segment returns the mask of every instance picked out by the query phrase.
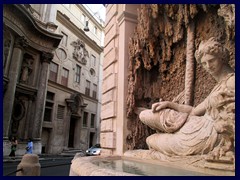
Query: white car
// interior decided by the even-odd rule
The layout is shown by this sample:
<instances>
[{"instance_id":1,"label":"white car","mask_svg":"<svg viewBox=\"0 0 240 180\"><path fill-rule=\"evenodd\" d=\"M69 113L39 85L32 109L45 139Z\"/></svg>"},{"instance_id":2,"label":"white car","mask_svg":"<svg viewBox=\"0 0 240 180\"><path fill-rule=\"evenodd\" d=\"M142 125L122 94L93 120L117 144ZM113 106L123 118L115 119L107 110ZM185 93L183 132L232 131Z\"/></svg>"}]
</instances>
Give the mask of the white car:
<instances>
[{"instance_id":1,"label":"white car","mask_svg":"<svg viewBox=\"0 0 240 180\"><path fill-rule=\"evenodd\" d=\"M101 154L101 148L100 144L97 144L93 146L87 150L86 151L86 155L91 156L96 156Z\"/></svg>"}]
</instances>

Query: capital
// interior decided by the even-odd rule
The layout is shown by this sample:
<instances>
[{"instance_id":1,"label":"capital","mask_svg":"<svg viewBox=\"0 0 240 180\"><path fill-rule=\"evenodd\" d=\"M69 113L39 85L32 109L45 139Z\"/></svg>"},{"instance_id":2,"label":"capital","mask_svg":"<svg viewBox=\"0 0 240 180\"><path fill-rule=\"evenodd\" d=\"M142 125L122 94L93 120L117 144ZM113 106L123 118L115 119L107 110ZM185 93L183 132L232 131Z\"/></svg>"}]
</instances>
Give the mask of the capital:
<instances>
[{"instance_id":1,"label":"capital","mask_svg":"<svg viewBox=\"0 0 240 180\"><path fill-rule=\"evenodd\" d=\"M14 45L15 47L23 49L27 47L29 43L28 43L27 39L23 36L16 38Z\"/></svg>"},{"instance_id":2,"label":"capital","mask_svg":"<svg viewBox=\"0 0 240 180\"><path fill-rule=\"evenodd\" d=\"M42 64L44 62L50 63L52 60L54 56L53 53L45 52L43 51L41 54L41 60Z\"/></svg>"}]
</instances>

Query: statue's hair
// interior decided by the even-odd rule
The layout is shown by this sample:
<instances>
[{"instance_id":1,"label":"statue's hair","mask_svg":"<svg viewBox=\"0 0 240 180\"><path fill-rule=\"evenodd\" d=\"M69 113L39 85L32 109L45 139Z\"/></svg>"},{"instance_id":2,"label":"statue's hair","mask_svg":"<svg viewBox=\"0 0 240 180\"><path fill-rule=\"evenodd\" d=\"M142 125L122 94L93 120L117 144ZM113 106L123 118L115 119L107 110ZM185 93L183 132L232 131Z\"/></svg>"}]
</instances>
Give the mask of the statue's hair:
<instances>
[{"instance_id":1,"label":"statue's hair","mask_svg":"<svg viewBox=\"0 0 240 180\"><path fill-rule=\"evenodd\" d=\"M217 41L215 37L211 37L210 39L202 41L201 42L199 45L199 46L195 53L195 57L198 63L200 63L203 56L206 54L212 55L217 57L225 63L228 63L229 59L229 52L222 44Z\"/></svg>"}]
</instances>

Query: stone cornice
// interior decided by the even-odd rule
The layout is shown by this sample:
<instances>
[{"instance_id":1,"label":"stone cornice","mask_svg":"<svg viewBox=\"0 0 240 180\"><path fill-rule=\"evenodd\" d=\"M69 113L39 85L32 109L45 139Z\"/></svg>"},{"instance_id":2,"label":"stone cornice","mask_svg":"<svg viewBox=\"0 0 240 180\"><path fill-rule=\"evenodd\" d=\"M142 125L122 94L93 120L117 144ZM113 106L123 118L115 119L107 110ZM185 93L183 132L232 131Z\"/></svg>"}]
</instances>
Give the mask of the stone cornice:
<instances>
[{"instance_id":1,"label":"stone cornice","mask_svg":"<svg viewBox=\"0 0 240 180\"><path fill-rule=\"evenodd\" d=\"M121 12L123 13L119 15L117 21L118 19L118 23L120 26L123 22L124 21L128 21L132 22L137 23L137 15L130 13L126 11L123 11L125 12Z\"/></svg>"},{"instance_id":2,"label":"stone cornice","mask_svg":"<svg viewBox=\"0 0 240 180\"><path fill-rule=\"evenodd\" d=\"M42 28L42 27L38 24L43 22L39 22L34 18L33 17L27 10L23 5L19 5L15 4L13 5L20 10L26 17L36 29L39 32L49 37L53 38L57 41L59 41L58 44L54 44L56 45L56 48L60 42L62 38L62 35L61 34L57 34L47 30L47 29ZM49 24L48 22L46 25L46 27L48 23Z\"/></svg>"},{"instance_id":3,"label":"stone cornice","mask_svg":"<svg viewBox=\"0 0 240 180\"><path fill-rule=\"evenodd\" d=\"M82 96L84 100L92 101L94 103L98 103L98 99L93 98L89 96L87 96L84 94L78 91L62 85L58 83L54 82L50 80L48 80L48 86L51 87L55 88L68 93L71 94L78 93Z\"/></svg>"},{"instance_id":4,"label":"stone cornice","mask_svg":"<svg viewBox=\"0 0 240 180\"><path fill-rule=\"evenodd\" d=\"M22 37L18 37L15 41L14 46L15 47L23 49L27 47L29 43L28 43L27 39L23 36Z\"/></svg>"},{"instance_id":5,"label":"stone cornice","mask_svg":"<svg viewBox=\"0 0 240 180\"><path fill-rule=\"evenodd\" d=\"M37 91L38 91L36 88L24 85L25 84L18 84L17 87L16 92L21 93L27 95L32 98L33 101L35 99L37 95Z\"/></svg>"},{"instance_id":6,"label":"stone cornice","mask_svg":"<svg viewBox=\"0 0 240 180\"><path fill-rule=\"evenodd\" d=\"M93 16L90 12L89 14L89 10L88 12L87 10L84 6L80 4L76 4L77 7L86 15L87 15L88 19L89 19L94 22L95 26L96 24L98 28L102 31L104 28Z\"/></svg>"},{"instance_id":7,"label":"stone cornice","mask_svg":"<svg viewBox=\"0 0 240 180\"><path fill-rule=\"evenodd\" d=\"M29 45L38 50L51 51L58 47L59 44L62 38L62 35L54 33L45 29L37 23L37 21L30 13L24 5L20 4L7 4L3 5L3 18L4 24L12 29L20 36L25 36L29 43Z\"/></svg>"},{"instance_id":8,"label":"stone cornice","mask_svg":"<svg viewBox=\"0 0 240 180\"><path fill-rule=\"evenodd\" d=\"M97 44L97 43L87 36L84 31L75 25L70 19L70 18L63 14L59 11L57 11L57 17L58 21L65 25L67 27L77 36L78 36L78 38L82 40L89 46L99 54L102 52L103 52L103 48L98 45Z\"/></svg>"}]
</instances>

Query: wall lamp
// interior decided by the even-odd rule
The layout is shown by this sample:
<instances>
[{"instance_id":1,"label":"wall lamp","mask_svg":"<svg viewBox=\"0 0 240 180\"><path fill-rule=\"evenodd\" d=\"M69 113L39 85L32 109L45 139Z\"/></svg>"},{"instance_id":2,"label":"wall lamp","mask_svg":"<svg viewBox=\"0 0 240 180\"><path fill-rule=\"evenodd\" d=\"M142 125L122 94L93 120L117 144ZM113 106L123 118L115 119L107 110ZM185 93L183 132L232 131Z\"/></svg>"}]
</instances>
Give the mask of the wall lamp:
<instances>
[{"instance_id":1,"label":"wall lamp","mask_svg":"<svg viewBox=\"0 0 240 180\"><path fill-rule=\"evenodd\" d=\"M91 14L89 18L87 18L88 20L85 21L85 25L83 30L86 32L90 31L89 26L88 28L89 23L89 19L90 21L94 16L99 20L100 20L101 23L101 21L100 17L98 14L99 17L96 16L96 15L102 8L106 6L106 4L102 4L102 7L96 12L92 14L90 13ZM87 8L90 10L89 13L91 11L92 13L92 11L86 4Z\"/></svg>"},{"instance_id":2,"label":"wall lamp","mask_svg":"<svg viewBox=\"0 0 240 180\"><path fill-rule=\"evenodd\" d=\"M88 32L89 31L88 22L87 20L85 23L84 31Z\"/></svg>"}]
</instances>

